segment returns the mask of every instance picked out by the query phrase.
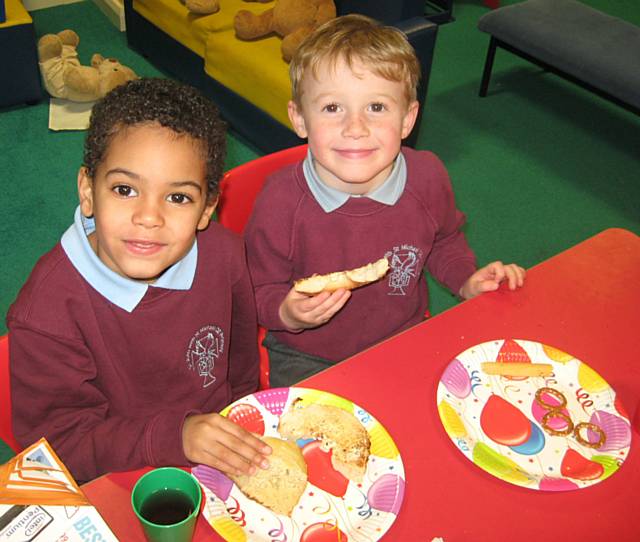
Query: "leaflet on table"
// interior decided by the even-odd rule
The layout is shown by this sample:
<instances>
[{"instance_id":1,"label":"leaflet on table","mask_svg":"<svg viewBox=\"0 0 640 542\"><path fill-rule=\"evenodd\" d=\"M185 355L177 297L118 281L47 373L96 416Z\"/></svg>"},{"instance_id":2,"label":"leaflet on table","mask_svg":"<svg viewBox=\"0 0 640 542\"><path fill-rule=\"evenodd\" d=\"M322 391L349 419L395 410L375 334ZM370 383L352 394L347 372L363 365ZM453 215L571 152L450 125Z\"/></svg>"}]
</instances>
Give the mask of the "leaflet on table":
<instances>
[{"instance_id":1,"label":"leaflet on table","mask_svg":"<svg viewBox=\"0 0 640 542\"><path fill-rule=\"evenodd\" d=\"M67 469L45 439L41 439L0 467L0 542L24 542L45 540L53 542L111 542L117 539L97 511L89 502Z\"/></svg>"}]
</instances>

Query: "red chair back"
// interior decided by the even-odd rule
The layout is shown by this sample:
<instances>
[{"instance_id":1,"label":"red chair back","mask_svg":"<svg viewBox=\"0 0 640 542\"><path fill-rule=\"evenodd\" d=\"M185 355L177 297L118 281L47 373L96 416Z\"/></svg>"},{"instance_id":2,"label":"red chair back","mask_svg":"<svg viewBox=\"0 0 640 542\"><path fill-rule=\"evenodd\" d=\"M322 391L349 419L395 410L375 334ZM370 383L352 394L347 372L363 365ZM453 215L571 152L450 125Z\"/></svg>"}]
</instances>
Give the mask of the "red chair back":
<instances>
[{"instance_id":1,"label":"red chair back","mask_svg":"<svg viewBox=\"0 0 640 542\"><path fill-rule=\"evenodd\" d=\"M258 158L228 171L220 182L220 197L216 213L218 221L224 226L241 235L251 214L255 199L262 188L265 180L270 174L285 166L302 160L307 154L307 144L287 149ZM260 363L260 389L269 389L269 364L268 353L262 344L267 331L260 326L258 336Z\"/></svg>"},{"instance_id":2,"label":"red chair back","mask_svg":"<svg viewBox=\"0 0 640 542\"><path fill-rule=\"evenodd\" d=\"M12 427L11 414L10 376L9 371L9 340L8 335L0 336L0 437L11 449L17 453L23 449L14 438Z\"/></svg>"},{"instance_id":3,"label":"red chair back","mask_svg":"<svg viewBox=\"0 0 640 542\"><path fill-rule=\"evenodd\" d=\"M220 196L217 211L218 222L237 233L242 233L252 211L255 199L262 187L267 176L285 166L304 159L307 152L307 145L305 144L263 156L229 170L224 176L220 185Z\"/></svg>"}]
</instances>

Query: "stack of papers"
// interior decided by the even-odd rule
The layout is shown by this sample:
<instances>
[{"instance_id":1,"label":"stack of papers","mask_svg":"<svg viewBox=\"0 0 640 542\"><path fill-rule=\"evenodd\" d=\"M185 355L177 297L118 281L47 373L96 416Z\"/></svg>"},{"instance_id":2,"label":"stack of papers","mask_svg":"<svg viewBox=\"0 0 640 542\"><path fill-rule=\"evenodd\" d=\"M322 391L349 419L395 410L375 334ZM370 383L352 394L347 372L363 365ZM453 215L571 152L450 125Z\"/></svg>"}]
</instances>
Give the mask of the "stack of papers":
<instances>
[{"instance_id":1,"label":"stack of papers","mask_svg":"<svg viewBox=\"0 0 640 542\"><path fill-rule=\"evenodd\" d=\"M41 439L12 459L0 468L0 542L27 542L35 539L56 542L82 542L88 540L108 542L118 541L97 511L89 502L68 471L45 439Z\"/></svg>"}]
</instances>

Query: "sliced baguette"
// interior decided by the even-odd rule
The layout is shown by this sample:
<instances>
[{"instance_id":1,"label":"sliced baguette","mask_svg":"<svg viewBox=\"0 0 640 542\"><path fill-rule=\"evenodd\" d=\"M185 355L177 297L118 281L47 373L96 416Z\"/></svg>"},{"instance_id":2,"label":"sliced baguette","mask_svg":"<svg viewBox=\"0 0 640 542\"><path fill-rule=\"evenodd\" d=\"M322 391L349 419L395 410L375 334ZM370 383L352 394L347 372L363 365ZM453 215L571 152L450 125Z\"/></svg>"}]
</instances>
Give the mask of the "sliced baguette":
<instances>
[{"instance_id":1,"label":"sliced baguette","mask_svg":"<svg viewBox=\"0 0 640 542\"><path fill-rule=\"evenodd\" d=\"M338 407L313 403L306 405L297 400L280 418L278 430L283 437L292 439L311 438L321 441L324 451L332 451L331 459L333 467L347 478L357 483L362 482L365 473L371 445L369 435L361 423L350 413Z\"/></svg>"},{"instance_id":2,"label":"sliced baguette","mask_svg":"<svg viewBox=\"0 0 640 542\"><path fill-rule=\"evenodd\" d=\"M324 291L332 292L341 288L346 289L354 289L376 281L384 277L390 267L386 258L382 258L374 262L369 263L364 266L350 270L340 271L322 275L316 274L306 278L300 279L294 282L294 287L297 292L309 295L314 295Z\"/></svg>"},{"instance_id":3,"label":"sliced baguette","mask_svg":"<svg viewBox=\"0 0 640 542\"><path fill-rule=\"evenodd\" d=\"M305 490L307 483L307 466L299 447L293 442L284 440L274 437L259 437L272 448L272 454L268 456L270 466L267 470L258 468L254 475L230 475L230 477L247 497L263 505L278 514L290 516Z\"/></svg>"},{"instance_id":4,"label":"sliced baguette","mask_svg":"<svg viewBox=\"0 0 640 542\"><path fill-rule=\"evenodd\" d=\"M481 367L482 371L490 375L539 377L546 376L550 376L553 371L553 365L545 363L515 362L482 362Z\"/></svg>"}]
</instances>

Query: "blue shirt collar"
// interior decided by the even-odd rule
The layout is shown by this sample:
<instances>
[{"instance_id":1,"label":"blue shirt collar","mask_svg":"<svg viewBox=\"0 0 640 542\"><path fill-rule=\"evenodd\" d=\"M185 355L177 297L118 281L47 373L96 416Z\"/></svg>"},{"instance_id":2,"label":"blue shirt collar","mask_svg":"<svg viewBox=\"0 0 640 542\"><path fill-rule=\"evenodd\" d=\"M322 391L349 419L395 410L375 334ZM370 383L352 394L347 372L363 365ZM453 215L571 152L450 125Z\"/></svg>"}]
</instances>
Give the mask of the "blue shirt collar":
<instances>
[{"instance_id":1,"label":"blue shirt collar","mask_svg":"<svg viewBox=\"0 0 640 542\"><path fill-rule=\"evenodd\" d=\"M194 280L197 263L197 239L185 257L170 267L152 284L126 278L118 274L106 266L98 257L93 250L88 239L88 235L95 230L95 221L83 216L78 205L74 215L74 222L61 237L61 245L67 256L75 268L92 287L111 302L128 312L132 312L143 298L149 286L178 290L189 290Z\"/></svg>"},{"instance_id":2,"label":"blue shirt collar","mask_svg":"<svg viewBox=\"0 0 640 542\"><path fill-rule=\"evenodd\" d=\"M303 171L308 186L316 200L325 212L329 213L342 206L351 197L366 197L387 205L394 205L402 195L406 182L407 172L405 159L400 151L391 172L385 182L371 193L363 196L349 194L326 185L320 178L316 170L310 149L303 163Z\"/></svg>"}]
</instances>

